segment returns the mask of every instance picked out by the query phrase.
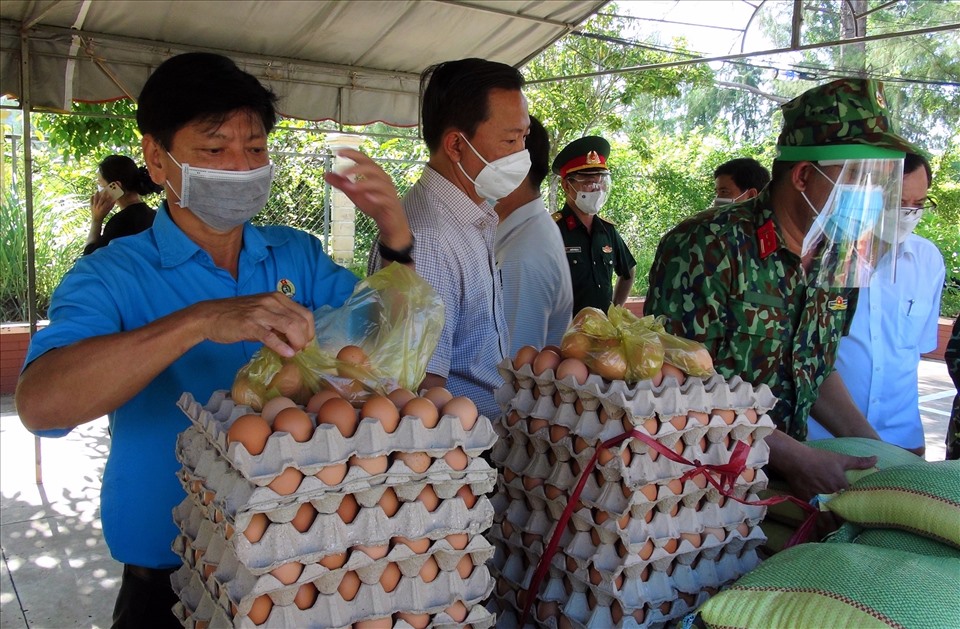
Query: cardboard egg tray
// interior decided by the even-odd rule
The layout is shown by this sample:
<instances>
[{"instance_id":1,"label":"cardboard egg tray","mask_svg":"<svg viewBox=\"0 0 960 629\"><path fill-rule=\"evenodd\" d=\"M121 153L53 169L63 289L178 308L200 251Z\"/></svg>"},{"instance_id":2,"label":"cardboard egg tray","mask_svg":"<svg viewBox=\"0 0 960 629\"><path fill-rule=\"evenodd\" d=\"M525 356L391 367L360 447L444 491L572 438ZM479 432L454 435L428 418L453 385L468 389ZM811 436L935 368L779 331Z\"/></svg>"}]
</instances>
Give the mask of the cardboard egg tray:
<instances>
[{"instance_id":1,"label":"cardboard egg tray","mask_svg":"<svg viewBox=\"0 0 960 629\"><path fill-rule=\"evenodd\" d=\"M234 404L226 391L216 391L204 407L195 401L190 393L183 393L177 404L222 457L248 480L259 486L266 486L288 467L296 467L310 477L326 466L345 462L352 456L371 457L400 452L425 452L434 457L439 457L460 446L470 458L476 457L493 446L496 439L490 420L480 414L471 430L465 430L458 417L445 414L434 428L425 428L419 418L404 416L393 433L387 433L377 419L361 418L354 436L347 438L332 424L316 424L316 415L308 413L315 426L311 440L297 443L289 433L279 432L271 434L262 453L252 456L241 443L227 443L227 430L239 416L256 413L250 407Z\"/></svg>"},{"instance_id":2,"label":"cardboard egg tray","mask_svg":"<svg viewBox=\"0 0 960 629\"><path fill-rule=\"evenodd\" d=\"M466 624L485 629L494 625L494 616L480 604L492 591L493 581L486 567L481 565L465 581L455 574L442 573L428 585L419 579L402 578L394 590L388 594L378 585L361 584L354 598L348 601L338 594L320 594L311 609L300 610L293 602L293 595L270 593L274 606L260 627L349 627L355 622L389 616L398 611L409 611L434 614L430 627L436 628L461 627ZM252 628L256 626L247 615L252 601L238 607L238 615L232 613L231 602L224 592L215 597L206 586L198 573L185 564L170 578L180 600L173 610L185 627L196 627L197 623L206 622L211 629L221 627ZM467 618L461 622L456 621L443 611L458 599L466 604L469 611ZM401 627L406 624L398 622L393 626Z\"/></svg>"},{"instance_id":3,"label":"cardboard egg tray","mask_svg":"<svg viewBox=\"0 0 960 629\"><path fill-rule=\"evenodd\" d=\"M442 500L453 496L466 484L475 496L489 493L495 485L498 472L480 457L471 458L464 470L453 470L442 458L435 460L423 475L414 473L401 461L394 461L384 474L372 475L358 466L350 466L343 481L331 487L315 476L305 474L295 492L283 496L270 488L257 485L238 472L217 450L213 449L201 431L193 425L178 436L177 455L183 466L178 473L181 481L187 491L201 494L202 500L216 518L216 511L236 528L243 530L254 512L266 512L273 521L290 521L301 504L309 500L320 513L334 513L345 495L354 494L361 506L373 506L388 488L392 488L403 502L413 501L428 484Z\"/></svg>"}]
</instances>

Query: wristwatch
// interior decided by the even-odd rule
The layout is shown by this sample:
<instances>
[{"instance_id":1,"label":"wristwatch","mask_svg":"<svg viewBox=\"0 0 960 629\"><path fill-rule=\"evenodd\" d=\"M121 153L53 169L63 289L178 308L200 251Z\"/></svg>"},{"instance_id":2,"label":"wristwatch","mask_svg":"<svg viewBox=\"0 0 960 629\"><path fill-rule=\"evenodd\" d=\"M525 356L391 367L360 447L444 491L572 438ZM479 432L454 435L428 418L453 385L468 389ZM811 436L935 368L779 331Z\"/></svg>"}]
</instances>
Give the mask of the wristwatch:
<instances>
[{"instance_id":1,"label":"wristwatch","mask_svg":"<svg viewBox=\"0 0 960 629\"><path fill-rule=\"evenodd\" d=\"M412 253L416 241L411 233L411 241L410 245L402 250L394 250L384 245L382 241L378 241L378 249L380 257L384 260L404 264L409 264L413 262Z\"/></svg>"}]
</instances>

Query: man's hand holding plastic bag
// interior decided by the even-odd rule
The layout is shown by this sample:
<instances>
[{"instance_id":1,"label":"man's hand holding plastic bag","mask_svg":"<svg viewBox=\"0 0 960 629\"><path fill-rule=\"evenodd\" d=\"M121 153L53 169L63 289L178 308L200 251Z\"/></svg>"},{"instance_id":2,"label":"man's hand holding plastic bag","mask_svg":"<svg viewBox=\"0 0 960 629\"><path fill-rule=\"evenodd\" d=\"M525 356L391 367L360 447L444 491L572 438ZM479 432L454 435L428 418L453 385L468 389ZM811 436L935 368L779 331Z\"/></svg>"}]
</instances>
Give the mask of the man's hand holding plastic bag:
<instances>
[{"instance_id":1,"label":"man's hand holding plastic bag","mask_svg":"<svg viewBox=\"0 0 960 629\"><path fill-rule=\"evenodd\" d=\"M261 348L238 373L232 388L232 400L259 410L267 400L283 395L304 406L312 394L322 389L335 390L353 403L361 403L372 393L386 394L399 387L415 391L425 375L427 364L438 343L444 320L443 302L429 284L406 266L393 263L357 284L352 296L339 308L323 307L314 312L316 335L314 341L290 359L284 359L268 348Z\"/></svg>"}]
</instances>

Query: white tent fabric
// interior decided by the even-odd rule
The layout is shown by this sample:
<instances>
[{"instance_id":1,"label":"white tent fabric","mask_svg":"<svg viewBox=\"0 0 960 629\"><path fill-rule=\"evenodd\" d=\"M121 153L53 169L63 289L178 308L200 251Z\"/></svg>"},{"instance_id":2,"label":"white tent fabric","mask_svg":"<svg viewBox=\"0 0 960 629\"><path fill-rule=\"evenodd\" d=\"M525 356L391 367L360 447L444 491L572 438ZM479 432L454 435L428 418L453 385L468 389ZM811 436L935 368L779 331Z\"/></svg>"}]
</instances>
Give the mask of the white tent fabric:
<instances>
[{"instance_id":1,"label":"white tent fabric","mask_svg":"<svg viewBox=\"0 0 960 629\"><path fill-rule=\"evenodd\" d=\"M0 92L22 99L21 50L26 40L30 72L30 99L33 109L69 110L71 100L100 101L136 96L152 70L170 56L195 49L225 53L277 93L282 115L313 120L331 119L349 125L381 121L400 126L417 125L419 74L433 62L477 56L519 67L596 12L607 1L366 0L299 1L285 0L3 0L0 4Z\"/></svg>"}]
</instances>

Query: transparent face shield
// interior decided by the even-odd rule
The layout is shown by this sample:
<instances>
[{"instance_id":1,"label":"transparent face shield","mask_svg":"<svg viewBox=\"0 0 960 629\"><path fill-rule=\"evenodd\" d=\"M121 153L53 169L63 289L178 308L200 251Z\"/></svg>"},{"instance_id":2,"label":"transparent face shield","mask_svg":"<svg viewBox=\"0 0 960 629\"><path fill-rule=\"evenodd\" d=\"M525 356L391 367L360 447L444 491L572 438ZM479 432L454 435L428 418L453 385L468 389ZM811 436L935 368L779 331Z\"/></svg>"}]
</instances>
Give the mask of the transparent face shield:
<instances>
[{"instance_id":1,"label":"transparent face shield","mask_svg":"<svg viewBox=\"0 0 960 629\"><path fill-rule=\"evenodd\" d=\"M824 288L856 288L868 286L883 256L890 256L888 271L895 280L896 255L899 239L888 237L899 230L897 213L888 210L900 207L903 159L861 159L812 162L820 174L834 184L822 207L817 207L816 200L804 196L816 216L804 240L801 256L814 255L817 262L814 267L813 283Z\"/></svg>"}]
</instances>

